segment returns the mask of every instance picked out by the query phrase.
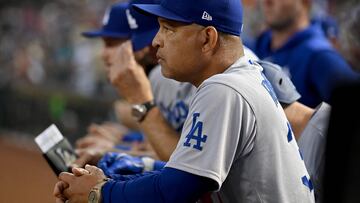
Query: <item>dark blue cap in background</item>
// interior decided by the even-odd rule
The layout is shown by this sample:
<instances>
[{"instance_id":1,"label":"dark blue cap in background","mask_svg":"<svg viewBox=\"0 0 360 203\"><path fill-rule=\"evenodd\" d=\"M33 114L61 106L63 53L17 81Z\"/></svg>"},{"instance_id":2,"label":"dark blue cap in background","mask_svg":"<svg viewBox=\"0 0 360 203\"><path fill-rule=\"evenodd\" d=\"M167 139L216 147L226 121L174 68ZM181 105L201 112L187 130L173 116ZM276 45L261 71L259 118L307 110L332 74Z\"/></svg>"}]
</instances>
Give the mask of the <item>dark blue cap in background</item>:
<instances>
[{"instance_id":1,"label":"dark blue cap in background","mask_svg":"<svg viewBox=\"0 0 360 203\"><path fill-rule=\"evenodd\" d=\"M103 25L102 29L93 31L83 32L83 36L88 37L103 37L124 38L130 38L131 32L128 22L127 23L126 9L128 9L129 4L124 2L115 4L109 9L106 12L103 19Z\"/></svg>"},{"instance_id":2,"label":"dark blue cap in background","mask_svg":"<svg viewBox=\"0 0 360 203\"><path fill-rule=\"evenodd\" d=\"M160 4L155 5L143 4L137 4L132 6L141 11L143 11L150 14L167 19L181 22L186 23L194 23L205 26L213 26L219 31L229 34L240 36L242 28L242 14L243 16L242 6L240 0L162 0Z\"/></svg>"},{"instance_id":3,"label":"dark blue cap in background","mask_svg":"<svg viewBox=\"0 0 360 203\"><path fill-rule=\"evenodd\" d=\"M159 28L159 25L156 17L154 16L147 16L136 11L134 9L131 5L136 4L156 4L160 3L160 0L131 0L129 3L129 10L126 11L127 18L128 20L129 26L132 32L131 36L131 40L133 45L133 50L136 51L140 50L152 44L152 41L156 34Z\"/></svg>"}]
</instances>

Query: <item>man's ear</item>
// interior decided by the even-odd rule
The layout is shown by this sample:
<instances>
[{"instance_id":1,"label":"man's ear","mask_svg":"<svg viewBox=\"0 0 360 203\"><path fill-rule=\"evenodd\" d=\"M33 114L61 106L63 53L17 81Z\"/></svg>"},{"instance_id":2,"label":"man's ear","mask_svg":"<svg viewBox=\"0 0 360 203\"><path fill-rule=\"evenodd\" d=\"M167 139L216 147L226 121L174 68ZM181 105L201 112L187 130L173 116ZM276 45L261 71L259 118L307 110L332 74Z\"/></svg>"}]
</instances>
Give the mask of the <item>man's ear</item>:
<instances>
[{"instance_id":1,"label":"man's ear","mask_svg":"<svg viewBox=\"0 0 360 203\"><path fill-rule=\"evenodd\" d=\"M219 35L216 29L212 26L208 26L203 29L201 34L202 36L202 51L204 52L208 52L213 50L217 47L219 38Z\"/></svg>"}]
</instances>

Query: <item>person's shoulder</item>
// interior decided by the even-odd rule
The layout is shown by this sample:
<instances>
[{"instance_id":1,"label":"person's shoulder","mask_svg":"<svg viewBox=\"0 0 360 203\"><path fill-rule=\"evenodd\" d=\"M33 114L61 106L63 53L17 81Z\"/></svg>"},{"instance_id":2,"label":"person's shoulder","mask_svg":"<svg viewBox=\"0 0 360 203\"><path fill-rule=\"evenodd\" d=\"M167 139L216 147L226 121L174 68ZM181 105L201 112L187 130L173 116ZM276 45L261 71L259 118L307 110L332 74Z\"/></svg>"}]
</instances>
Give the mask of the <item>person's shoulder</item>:
<instances>
[{"instance_id":1,"label":"person's shoulder","mask_svg":"<svg viewBox=\"0 0 360 203\"><path fill-rule=\"evenodd\" d=\"M314 52L329 51L335 51L334 47L333 47L324 34L321 29L317 24L313 24L308 27L305 32L308 32L309 34L306 40L304 41L303 45L307 46L307 48Z\"/></svg>"},{"instance_id":2,"label":"person's shoulder","mask_svg":"<svg viewBox=\"0 0 360 203\"><path fill-rule=\"evenodd\" d=\"M242 57L226 70L222 73L214 75L206 80L199 86L198 91L205 87L209 88L209 87L213 88L221 86L223 91L235 92L240 93L245 89L250 89L256 88L258 81L262 79L261 73L262 69L261 66L251 62L247 57Z\"/></svg>"},{"instance_id":3,"label":"person's shoulder","mask_svg":"<svg viewBox=\"0 0 360 203\"><path fill-rule=\"evenodd\" d=\"M329 75L332 71L334 74L344 74L348 75L348 78L358 79L359 78L359 74L355 72L344 58L335 50L330 49L328 50L321 50L313 53L313 57L311 58L311 62L314 67L318 67L318 70L321 71L325 68L329 71L328 73ZM322 67L324 68L319 68Z\"/></svg>"}]
</instances>

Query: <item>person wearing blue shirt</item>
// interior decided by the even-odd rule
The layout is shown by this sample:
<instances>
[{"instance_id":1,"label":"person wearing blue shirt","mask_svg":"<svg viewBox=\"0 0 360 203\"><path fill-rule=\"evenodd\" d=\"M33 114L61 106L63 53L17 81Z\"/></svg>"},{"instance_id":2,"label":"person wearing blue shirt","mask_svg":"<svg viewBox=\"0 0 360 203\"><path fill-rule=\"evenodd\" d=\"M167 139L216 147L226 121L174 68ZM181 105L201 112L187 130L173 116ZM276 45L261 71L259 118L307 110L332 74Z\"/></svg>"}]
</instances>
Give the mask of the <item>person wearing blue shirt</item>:
<instances>
[{"instance_id":1,"label":"person wearing blue shirt","mask_svg":"<svg viewBox=\"0 0 360 203\"><path fill-rule=\"evenodd\" d=\"M269 29L260 35L257 39L254 51L260 59L268 60L282 66L288 74L299 92L302 96L299 101L304 104L313 108L323 101L328 102L333 88L345 82L349 82L359 79L359 75L355 73L342 57L336 51L331 45L323 33L319 24L310 24L309 13L311 5L311 1L303 0L280 0L276 1L268 0L263 0L264 15Z\"/></svg>"}]
</instances>

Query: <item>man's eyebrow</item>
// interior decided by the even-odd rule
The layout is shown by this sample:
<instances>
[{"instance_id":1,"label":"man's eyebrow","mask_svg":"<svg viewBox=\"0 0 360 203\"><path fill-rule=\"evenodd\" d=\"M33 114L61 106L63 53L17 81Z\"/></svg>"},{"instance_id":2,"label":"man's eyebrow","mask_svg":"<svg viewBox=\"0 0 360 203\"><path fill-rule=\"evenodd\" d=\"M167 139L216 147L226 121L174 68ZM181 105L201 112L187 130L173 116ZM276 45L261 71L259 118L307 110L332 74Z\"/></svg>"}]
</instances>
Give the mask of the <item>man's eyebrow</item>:
<instances>
[{"instance_id":1,"label":"man's eyebrow","mask_svg":"<svg viewBox=\"0 0 360 203\"><path fill-rule=\"evenodd\" d=\"M160 22L166 25L173 27L177 27L189 25L189 23L184 23L176 21L166 19L160 18L159 17L159 22Z\"/></svg>"}]
</instances>

